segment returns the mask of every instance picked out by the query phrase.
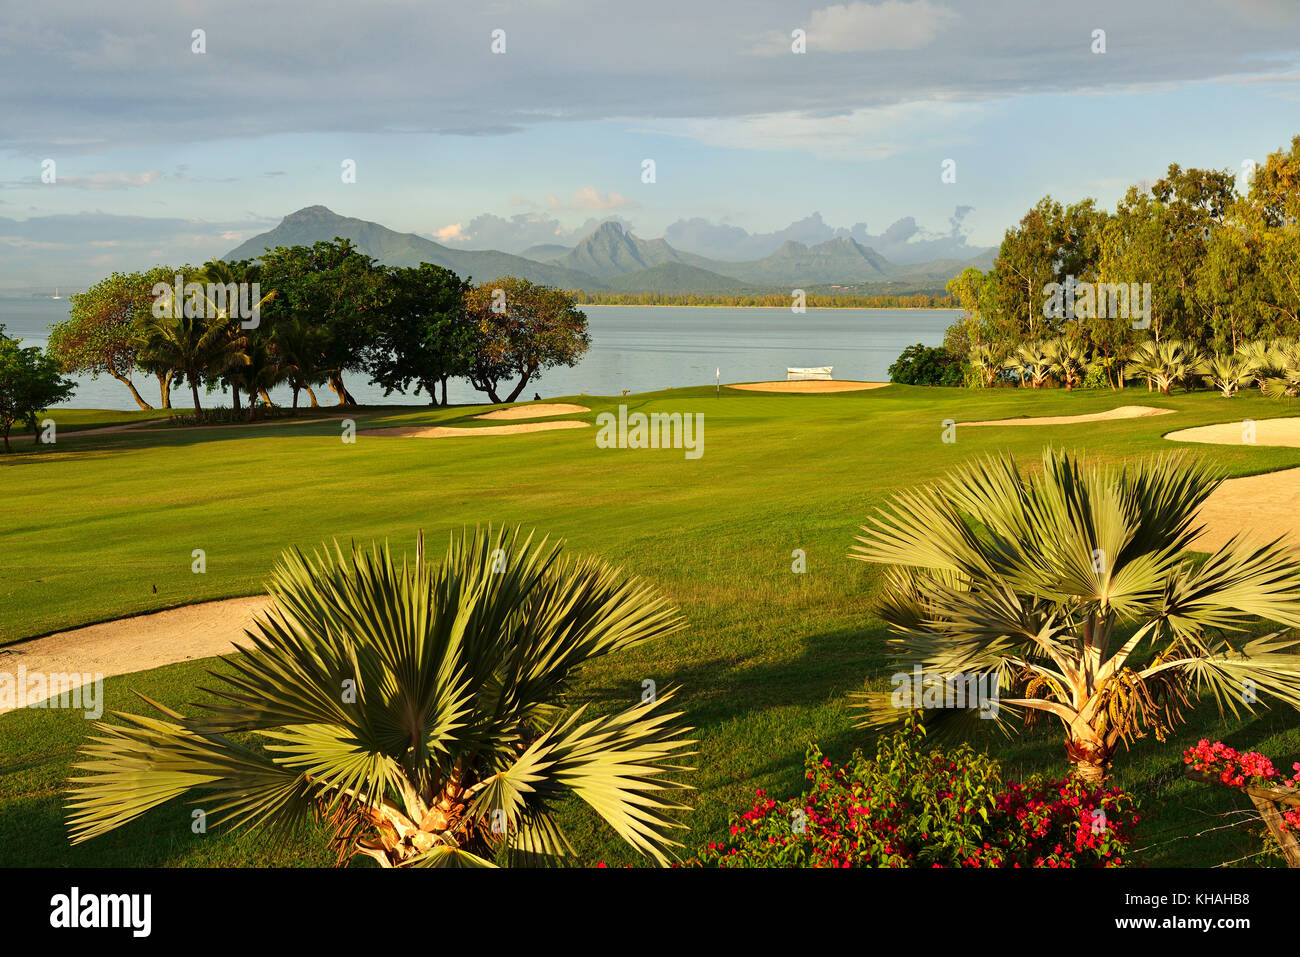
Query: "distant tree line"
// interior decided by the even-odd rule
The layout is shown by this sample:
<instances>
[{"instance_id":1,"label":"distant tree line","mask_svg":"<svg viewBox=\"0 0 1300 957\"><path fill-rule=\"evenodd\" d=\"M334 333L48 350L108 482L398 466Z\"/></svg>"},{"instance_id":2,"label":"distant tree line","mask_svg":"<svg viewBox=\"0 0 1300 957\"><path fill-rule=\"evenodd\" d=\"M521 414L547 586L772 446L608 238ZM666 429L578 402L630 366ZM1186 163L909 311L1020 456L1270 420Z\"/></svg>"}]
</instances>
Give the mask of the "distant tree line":
<instances>
[{"instance_id":1,"label":"distant tree line","mask_svg":"<svg viewBox=\"0 0 1300 957\"><path fill-rule=\"evenodd\" d=\"M197 415L201 410L200 390L229 389L235 413L271 405L269 390L282 385L291 390L293 410L304 393L314 408L319 404L316 389L328 386L340 405L356 405L343 376L364 374L385 393L424 394L432 404L446 404L449 379L465 379L495 402L515 401L529 382L550 367L575 365L590 345L586 318L568 293L509 276L474 285L446 269L426 263L413 267L385 267L356 249L347 239L268 250L259 261L211 261L201 267L156 267L145 272L116 273L71 299L70 317L52 327L48 348L64 372L110 376L123 383L141 409L152 407L136 387L137 376L156 378L160 407L170 409L172 388L187 386Z\"/></svg>"},{"instance_id":2,"label":"distant tree line","mask_svg":"<svg viewBox=\"0 0 1300 957\"><path fill-rule=\"evenodd\" d=\"M791 308L792 296L789 292L746 295L587 292L575 289L571 294L579 304L594 305L668 305L677 306L770 307ZM808 308L957 308L959 303L955 296L939 296L928 294L860 295L818 294L806 293L805 304Z\"/></svg>"},{"instance_id":3,"label":"distant tree line","mask_svg":"<svg viewBox=\"0 0 1300 957\"><path fill-rule=\"evenodd\" d=\"M1295 394L1294 385L1277 385L1278 380L1300 379L1300 135L1288 149L1272 153L1262 166L1244 165L1241 191L1232 170L1183 169L1175 163L1153 186L1131 187L1112 213L1089 198L1066 206L1046 196L1007 232L990 271L969 268L947 284L964 313L945 335L944 352L962 363L967 384L984 387L1010 381L1035 388L1047 384L1119 388L1135 378L1166 390L1169 382L1191 388L1217 374Z\"/></svg>"}]
</instances>

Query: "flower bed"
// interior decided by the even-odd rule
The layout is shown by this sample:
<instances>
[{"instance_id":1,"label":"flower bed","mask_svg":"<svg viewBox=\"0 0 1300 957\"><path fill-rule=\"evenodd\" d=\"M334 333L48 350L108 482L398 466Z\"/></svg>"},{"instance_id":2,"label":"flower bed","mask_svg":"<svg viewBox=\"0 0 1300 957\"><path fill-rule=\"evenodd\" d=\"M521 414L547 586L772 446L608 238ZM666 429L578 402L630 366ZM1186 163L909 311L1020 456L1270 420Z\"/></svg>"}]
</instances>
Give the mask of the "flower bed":
<instances>
[{"instance_id":1,"label":"flower bed","mask_svg":"<svg viewBox=\"0 0 1300 957\"><path fill-rule=\"evenodd\" d=\"M814 746L808 751L805 793L780 802L759 789L752 808L732 818L729 840L708 844L688 865L730 867L1121 867L1138 818L1134 797L1119 789L1036 776L1022 783L1002 783L997 763L965 745L950 751L919 749L926 732L914 715L902 731L881 739L874 761L856 751L848 763L837 767Z\"/></svg>"},{"instance_id":2,"label":"flower bed","mask_svg":"<svg viewBox=\"0 0 1300 957\"><path fill-rule=\"evenodd\" d=\"M1196 746L1185 751L1184 762L1193 771L1214 779L1227 786L1242 788L1271 788L1278 787L1300 791L1300 762L1293 764L1293 777L1283 778L1267 757L1257 752L1239 752L1221 742L1212 743L1203 738ZM1300 832L1300 805L1284 806L1279 827L1281 831Z\"/></svg>"}]
</instances>

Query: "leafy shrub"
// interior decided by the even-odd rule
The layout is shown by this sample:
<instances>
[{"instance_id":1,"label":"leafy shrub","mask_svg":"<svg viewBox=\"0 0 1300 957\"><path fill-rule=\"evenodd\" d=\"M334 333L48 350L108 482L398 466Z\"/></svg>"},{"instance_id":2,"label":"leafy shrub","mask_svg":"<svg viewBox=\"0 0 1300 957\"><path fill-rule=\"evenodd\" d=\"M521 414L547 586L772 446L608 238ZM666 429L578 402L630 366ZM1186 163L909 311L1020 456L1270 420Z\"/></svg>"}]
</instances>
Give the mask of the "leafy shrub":
<instances>
[{"instance_id":1,"label":"leafy shrub","mask_svg":"<svg viewBox=\"0 0 1300 957\"><path fill-rule=\"evenodd\" d=\"M1111 387L1107 379L1105 367L1099 362L1089 366L1080 388L1086 390L1098 390L1107 389Z\"/></svg>"},{"instance_id":2,"label":"leafy shrub","mask_svg":"<svg viewBox=\"0 0 1300 957\"><path fill-rule=\"evenodd\" d=\"M942 347L929 347L919 343L905 349L888 370L891 382L912 385L962 386L965 377L961 360Z\"/></svg>"},{"instance_id":3,"label":"leafy shrub","mask_svg":"<svg viewBox=\"0 0 1300 957\"><path fill-rule=\"evenodd\" d=\"M731 818L729 840L707 844L687 865L729 867L1120 867L1138 818L1134 797L1117 789L1037 776L1024 783L1002 784L998 763L964 744L950 751L920 749L925 730L914 713L898 733L880 738L874 762L857 750L847 764L837 768L814 746L809 749L806 763L808 786L801 796L778 802L759 789L752 809Z\"/></svg>"}]
</instances>

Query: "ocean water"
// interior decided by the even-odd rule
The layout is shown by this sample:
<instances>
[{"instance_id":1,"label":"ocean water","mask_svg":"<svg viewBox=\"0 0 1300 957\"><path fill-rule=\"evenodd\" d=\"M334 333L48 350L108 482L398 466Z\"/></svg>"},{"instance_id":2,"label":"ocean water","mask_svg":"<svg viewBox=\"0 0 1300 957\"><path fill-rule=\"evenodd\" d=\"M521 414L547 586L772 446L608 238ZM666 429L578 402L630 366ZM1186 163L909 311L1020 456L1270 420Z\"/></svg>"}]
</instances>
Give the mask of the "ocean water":
<instances>
[{"instance_id":1,"label":"ocean water","mask_svg":"<svg viewBox=\"0 0 1300 957\"><path fill-rule=\"evenodd\" d=\"M608 395L712 384L718 370L724 383L785 378L786 367L833 366L835 379L886 380L888 367L905 347L918 342L936 346L958 314L956 310L821 309L795 315L787 308L587 306L591 347L576 367L550 370L527 385L520 399L586 394ZM68 315L69 301L0 296L0 323L9 337L21 337L26 345L45 345L49 326ZM79 408L134 409L135 405L124 385L103 375L97 381L81 376L77 393L66 405ZM369 385L364 375L347 375L348 388L361 403L428 405L427 397L394 393L385 399L382 388ZM462 381L448 383L452 403L487 402L487 398ZM158 405L158 387L154 376L136 376L136 387L148 402ZM229 396L213 392L200 397L205 408L231 404ZM187 387L173 390L173 405L187 408L191 402ZM334 394L326 386L315 390L322 404L333 404ZM289 389L273 390L273 401L289 403Z\"/></svg>"}]
</instances>

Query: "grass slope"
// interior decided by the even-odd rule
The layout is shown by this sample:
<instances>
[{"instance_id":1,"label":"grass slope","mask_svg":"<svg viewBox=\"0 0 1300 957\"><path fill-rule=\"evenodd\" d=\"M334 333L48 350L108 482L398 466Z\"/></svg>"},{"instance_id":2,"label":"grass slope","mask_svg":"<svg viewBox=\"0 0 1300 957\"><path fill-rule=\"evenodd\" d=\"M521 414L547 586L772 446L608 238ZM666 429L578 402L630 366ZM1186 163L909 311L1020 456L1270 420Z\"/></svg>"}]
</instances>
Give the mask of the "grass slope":
<instances>
[{"instance_id":1,"label":"grass slope","mask_svg":"<svg viewBox=\"0 0 1300 957\"><path fill-rule=\"evenodd\" d=\"M1171 450L1209 458L1235 476L1300 465L1300 450L1175 445L1159 437L1166 431L1222 421L1289 415L1293 410L1250 394L1228 401L1209 394L983 392L897 387L860 393L790 396L691 389L617 398L572 397L596 414L625 402L631 410L705 413L705 455L692 462L679 450L601 450L591 430L458 440L359 438L344 444L338 422L85 437L47 452L28 447L0 463L8 519L0 536L0 643L180 604L255 593L285 546L313 547L326 539L387 539L407 551L420 527L435 545L456 527L489 522L519 523L568 540L571 551L596 553L652 580L681 607L689 627L668 639L590 666L578 680L575 697L606 713L639 699L643 679L684 686L680 700L700 739L688 849L723 834L729 812L745 808L756 786L784 796L800 787L803 750L814 740L836 759L870 742L854 725L845 697L867 680L886 688L890 671L885 629L869 610L880 580L875 568L845 558L857 527L891 491L934 480L968 457L1004 450L1032 463L1047 441L1112 461ZM73 712L29 711L0 716L0 864L317 864L327 859L318 833L289 848L271 849L252 836L190 833L188 805L160 809L117 835L69 849L60 813L60 793L89 723ZM1202 735L1265 751L1281 768L1300 757L1300 719L1278 711L1242 724L1222 721L1211 705L1164 746L1147 740L1119 760L1118 782L1136 789L1146 804L1138 863L1201 866L1248 856L1260 843L1240 829L1204 831L1238 803L1231 793L1183 782L1180 751ZM132 688L179 708L202 697L204 663L189 662L107 681L110 708L142 709ZM956 444L942 443L942 421L1088 413L1136 402L1175 408L1178 415L1055 427L959 429ZM1058 730L1051 726L1013 739L980 738L1011 776L1066 769ZM564 809L565 827L584 863L637 861L592 814L577 806ZM358 411L358 426L446 424L485 409L387 409ZM191 552L201 547L207 554L207 574L191 574ZM807 554L807 573L791 573L792 550Z\"/></svg>"}]
</instances>

